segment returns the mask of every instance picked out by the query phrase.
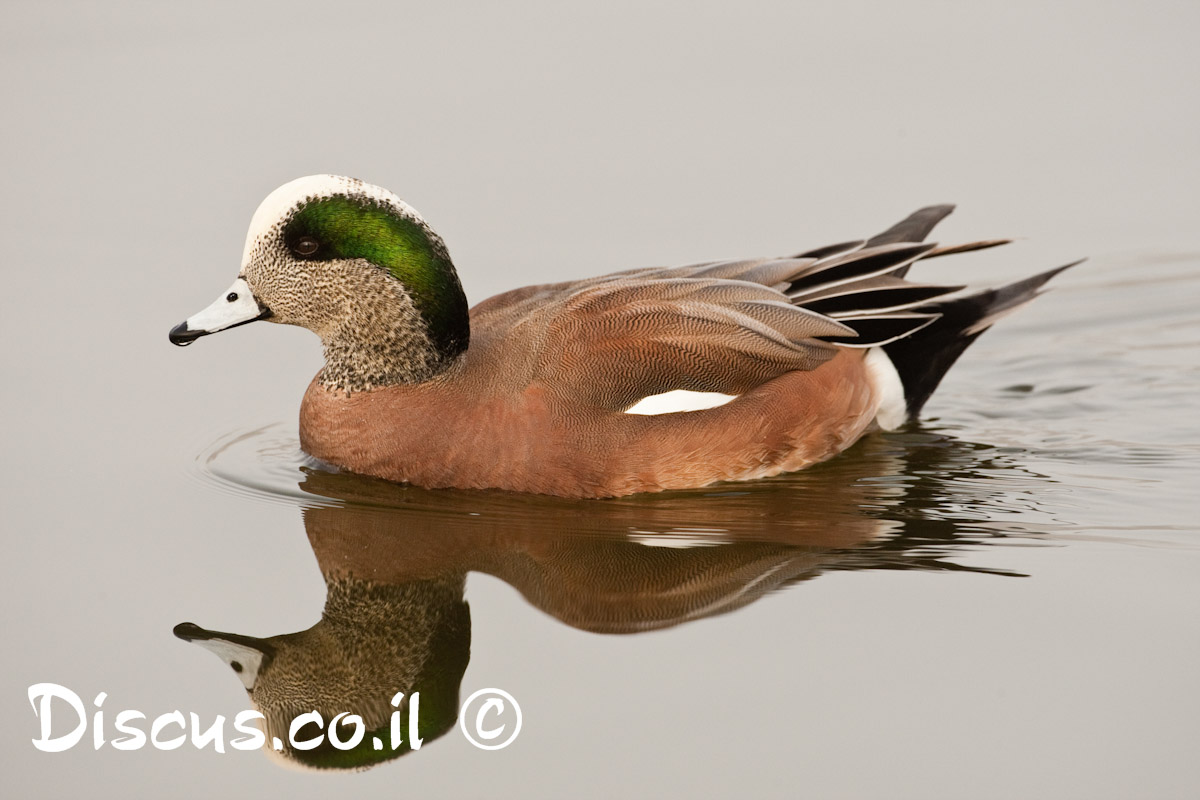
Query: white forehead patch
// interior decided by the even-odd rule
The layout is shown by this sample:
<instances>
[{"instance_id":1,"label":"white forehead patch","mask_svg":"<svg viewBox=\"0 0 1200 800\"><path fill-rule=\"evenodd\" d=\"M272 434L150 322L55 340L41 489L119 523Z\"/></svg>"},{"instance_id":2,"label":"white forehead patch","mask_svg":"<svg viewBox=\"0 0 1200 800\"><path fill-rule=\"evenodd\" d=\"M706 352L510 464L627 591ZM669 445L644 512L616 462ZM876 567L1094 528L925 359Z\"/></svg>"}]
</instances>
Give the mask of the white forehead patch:
<instances>
[{"instance_id":1,"label":"white forehead patch","mask_svg":"<svg viewBox=\"0 0 1200 800\"><path fill-rule=\"evenodd\" d=\"M242 264L244 268L256 243L271 232L272 227L304 200L333 196L339 194L370 199L382 205L390 206L403 216L423 224L423 220L418 212L393 193L380 187L355 179L336 175L322 174L298 178L277 188L264 199L255 212L251 220L243 253Z\"/></svg>"}]
</instances>

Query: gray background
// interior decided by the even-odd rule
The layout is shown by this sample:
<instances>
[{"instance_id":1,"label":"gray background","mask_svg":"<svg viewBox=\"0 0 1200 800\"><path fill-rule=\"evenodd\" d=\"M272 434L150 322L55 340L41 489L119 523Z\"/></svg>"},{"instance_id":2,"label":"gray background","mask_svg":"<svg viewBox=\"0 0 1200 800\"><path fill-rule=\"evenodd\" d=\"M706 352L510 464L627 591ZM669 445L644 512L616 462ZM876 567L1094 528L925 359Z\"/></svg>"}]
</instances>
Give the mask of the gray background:
<instances>
[{"instance_id":1,"label":"gray background","mask_svg":"<svg viewBox=\"0 0 1200 800\"><path fill-rule=\"evenodd\" d=\"M293 418L320 355L315 337L283 326L252 326L180 352L166 344L166 329L211 301L235 276L247 221L259 200L285 180L319 171L348 174L391 188L420 210L447 241L472 302L517 285L639 266L788 251L876 232L920 204L959 202L947 238L1023 236L1011 252L977 257L971 282L1003 281L1089 253L1094 260L1012 329L1030 351L1055 348L1038 336L1090 301L1089 329L1060 358L1085 363L1107 339L1105 321L1138 318L1146 346L1144 384L1196 364L1195 315L1156 328L1158 309L1196 297L1200 61L1194 47L1200 8L1195 2L623 3L51 3L5 0L2 41L0 395L4 442L5 644L0 653L0 755L9 796L326 796L336 793L511 797L772 794L832 796L1187 796L1197 789L1197 618L1194 455L1169 459L1129 497L1105 509L1106 486L1132 486L1114 464L1088 494L1062 501L1059 545L1007 552L1033 580L983 581L976 576L858 573L830 576L727 617L640 638L595 637L546 620L495 578L471 579L475 653L463 690L499 685L525 701L526 732L504 753L478 753L453 734L414 758L358 776L318 777L283 771L258 754L91 750L39 754L25 687L44 680L110 696L105 708L235 714L246 702L235 680L168 633L177 621L263 634L308 627L325 595L294 508L220 493L193 479L196 454L229 430ZM1163 446L1194 437L1194 393L1147 413L1126 404L1079 426L1103 441L1105 419ZM967 396L1013 343L995 335L945 390ZM1152 305L1128 306L1129 287L1148 272L1162 279ZM975 418L972 435L1022 438L1021 424L993 432Z\"/></svg>"}]
</instances>

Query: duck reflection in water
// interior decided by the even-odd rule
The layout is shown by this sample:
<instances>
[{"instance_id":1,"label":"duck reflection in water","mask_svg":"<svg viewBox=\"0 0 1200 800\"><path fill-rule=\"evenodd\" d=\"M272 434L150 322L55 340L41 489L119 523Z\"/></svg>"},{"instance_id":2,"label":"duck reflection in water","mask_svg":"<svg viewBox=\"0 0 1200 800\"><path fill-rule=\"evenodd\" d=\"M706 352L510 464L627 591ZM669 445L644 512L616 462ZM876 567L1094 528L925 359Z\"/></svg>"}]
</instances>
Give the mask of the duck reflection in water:
<instances>
[{"instance_id":1,"label":"duck reflection in water","mask_svg":"<svg viewBox=\"0 0 1200 800\"><path fill-rule=\"evenodd\" d=\"M1029 506L1037 506L1032 490L1046 481L989 448L925 433L873 438L859 445L856 454L779 480L598 502L513 494L421 489L358 476L307 469L301 488L319 504L303 509L304 526L328 590L322 619L306 631L262 638L210 631L188 622L175 627L176 636L210 649L230 665L265 718L266 751L295 766L360 770L410 752L408 696L419 691L418 732L425 745L450 730L457 720L460 687L470 653L470 616L464 594L467 572L486 572L512 585L533 605L571 627L599 633L635 633L665 628L744 607L773 590L832 570L943 569L993 572L954 565L946 556L963 545L978 546L997 536L994 506L985 518L962 516L1000 496L1012 503L1015 481L1029 480ZM315 749L294 749L288 733L293 719L315 709L326 723L343 713L360 715L366 734L353 750L336 749L326 736ZM399 707L400 745L393 750L389 733L396 693L405 694ZM295 735L298 742L320 736L315 722ZM338 739L348 741L355 729L341 722ZM284 744L280 752L271 747L275 736Z\"/></svg>"}]
</instances>

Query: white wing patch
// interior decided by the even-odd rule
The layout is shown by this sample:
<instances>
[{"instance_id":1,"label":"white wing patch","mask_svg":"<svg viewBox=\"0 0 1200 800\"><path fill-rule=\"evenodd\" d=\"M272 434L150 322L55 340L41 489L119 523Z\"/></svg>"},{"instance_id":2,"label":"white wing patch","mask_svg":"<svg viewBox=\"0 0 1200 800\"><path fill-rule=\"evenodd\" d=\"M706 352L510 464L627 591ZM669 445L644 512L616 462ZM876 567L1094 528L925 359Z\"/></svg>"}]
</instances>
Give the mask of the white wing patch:
<instances>
[{"instance_id":1,"label":"white wing patch","mask_svg":"<svg viewBox=\"0 0 1200 800\"><path fill-rule=\"evenodd\" d=\"M686 390L674 390L646 397L624 412L625 414L654 415L703 410L719 407L735 399L737 396L714 392L701 392Z\"/></svg>"},{"instance_id":2,"label":"white wing patch","mask_svg":"<svg viewBox=\"0 0 1200 800\"><path fill-rule=\"evenodd\" d=\"M716 546L728 544L728 531L721 529L687 528L660 532L644 530L631 530L627 535L628 540L648 547L657 547L681 549Z\"/></svg>"}]
</instances>

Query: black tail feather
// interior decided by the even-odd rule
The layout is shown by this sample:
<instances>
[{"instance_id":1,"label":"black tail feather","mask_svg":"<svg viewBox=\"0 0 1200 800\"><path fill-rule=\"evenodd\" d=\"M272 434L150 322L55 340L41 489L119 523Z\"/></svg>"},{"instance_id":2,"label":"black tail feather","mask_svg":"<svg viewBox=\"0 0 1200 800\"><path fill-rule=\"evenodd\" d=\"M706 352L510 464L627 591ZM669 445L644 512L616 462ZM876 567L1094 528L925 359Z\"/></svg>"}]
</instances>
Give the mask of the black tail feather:
<instances>
[{"instance_id":1,"label":"black tail feather","mask_svg":"<svg viewBox=\"0 0 1200 800\"><path fill-rule=\"evenodd\" d=\"M954 210L955 206L951 204L944 204L921 208L885 231L869 239L866 244L867 247L900 242L922 242L937 224Z\"/></svg>"},{"instance_id":2,"label":"black tail feather","mask_svg":"<svg viewBox=\"0 0 1200 800\"><path fill-rule=\"evenodd\" d=\"M792 258L815 258L819 259L826 258L841 254L860 248L865 244L865 240L855 240L816 248L797 254Z\"/></svg>"},{"instance_id":3,"label":"black tail feather","mask_svg":"<svg viewBox=\"0 0 1200 800\"><path fill-rule=\"evenodd\" d=\"M793 298L811 293L821 288L859 280L879 274L898 274L903 267L934 248L934 244L908 243L896 243L871 250L863 249L843 256L820 261L793 278L784 292Z\"/></svg>"},{"instance_id":4,"label":"black tail feather","mask_svg":"<svg viewBox=\"0 0 1200 800\"><path fill-rule=\"evenodd\" d=\"M904 388L909 417L915 417L937 387L948 370L971 343L997 320L1035 298L1044 284L1059 273L1081 262L1075 262L1005 286L983 291L960 298L935 302L912 310L940 314L939 318L911 335L882 346L897 370Z\"/></svg>"},{"instance_id":5,"label":"black tail feather","mask_svg":"<svg viewBox=\"0 0 1200 800\"><path fill-rule=\"evenodd\" d=\"M850 347L861 348L884 346L894 340L914 335L938 319L936 314L907 312L897 314L843 318L838 320L854 330L854 335L817 337L822 340Z\"/></svg>"}]
</instances>

